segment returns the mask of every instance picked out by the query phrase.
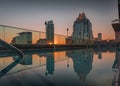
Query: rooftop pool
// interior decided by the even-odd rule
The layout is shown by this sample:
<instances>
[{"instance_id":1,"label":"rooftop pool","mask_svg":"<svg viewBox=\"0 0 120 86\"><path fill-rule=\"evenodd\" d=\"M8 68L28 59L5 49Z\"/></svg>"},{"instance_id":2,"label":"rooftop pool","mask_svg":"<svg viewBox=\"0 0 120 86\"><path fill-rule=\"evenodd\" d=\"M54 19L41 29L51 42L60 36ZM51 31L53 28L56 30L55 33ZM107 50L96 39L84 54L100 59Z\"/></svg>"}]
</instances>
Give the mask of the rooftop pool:
<instances>
[{"instance_id":1,"label":"rooftop pool","mask_svg":"<svg viewBox=\"0 0 120 86\"><path fill-rule=\"evenodd\" d=\"M113 78L115 73L116 72L112 70L115 68L116 64L116 56L118 57L120 54L120 52L115 50L93 49L74 49L72 50L52 51L34 51L24 52L25 54L24 58L19 62L20 61L15 60L19 58L15 53L9 52L4 52L0 53L0 86L112 86Z\"/></svg>"}]
</instances>

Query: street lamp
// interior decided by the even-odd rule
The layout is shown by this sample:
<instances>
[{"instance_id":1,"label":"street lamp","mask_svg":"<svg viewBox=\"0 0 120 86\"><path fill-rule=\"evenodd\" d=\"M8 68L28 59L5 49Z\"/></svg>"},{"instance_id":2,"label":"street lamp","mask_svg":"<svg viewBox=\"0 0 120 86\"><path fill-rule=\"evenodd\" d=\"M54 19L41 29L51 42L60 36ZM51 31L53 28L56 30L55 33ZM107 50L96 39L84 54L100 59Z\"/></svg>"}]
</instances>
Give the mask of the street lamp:
<instances>
[{"instance_id":1,"label":"street lamp","mask_svg":"<svg viewBox=\"0 0 120 86\"><path fill-rule=\"evenodd\" d=\"M67 30L67 35L66 40L66 44L68 44L68 39L69 41L68 36L68 34L69 28L65 29Z\"/></svg>"},{"instance_id":2,"label":"street lamp","mask_svg":"<svg viewBox=\"0 0 120 86\"><path fill-rule=\"evenodd\" d=\"M67 36L68 38L68 34L69 28L67 28Z\"/></svg>"}]
</instances>

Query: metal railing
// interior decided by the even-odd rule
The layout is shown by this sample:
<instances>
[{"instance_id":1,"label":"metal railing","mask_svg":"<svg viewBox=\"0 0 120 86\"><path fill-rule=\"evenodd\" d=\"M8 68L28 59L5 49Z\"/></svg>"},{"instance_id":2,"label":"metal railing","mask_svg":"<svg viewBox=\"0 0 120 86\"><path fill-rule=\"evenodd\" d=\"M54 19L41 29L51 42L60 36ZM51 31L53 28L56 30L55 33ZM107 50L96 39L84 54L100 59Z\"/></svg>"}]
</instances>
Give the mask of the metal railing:
<instances>
[{"instance_id":1,"label":"metal railing","mask_svg":"<svg viewBox=\"0 0 120 86\"><path fill-rule=\"evenodd\" d=\"M0 39L0 45L1 45L6 48L12 51L13 52L15 52L19 57L13 62L6 67L0 71L0 77L2 77L4 75L13 68L23 59L24 55L22 51L12 45L11 45L4 41Z\"/></svg>"}]
</instances>

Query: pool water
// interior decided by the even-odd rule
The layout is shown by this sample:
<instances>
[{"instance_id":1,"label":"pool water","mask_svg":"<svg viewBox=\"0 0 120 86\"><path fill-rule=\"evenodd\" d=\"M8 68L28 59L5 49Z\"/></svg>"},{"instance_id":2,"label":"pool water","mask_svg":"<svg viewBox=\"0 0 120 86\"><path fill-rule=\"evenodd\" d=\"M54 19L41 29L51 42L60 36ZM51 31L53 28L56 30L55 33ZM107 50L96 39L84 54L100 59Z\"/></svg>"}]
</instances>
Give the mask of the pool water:
<instances>
[{"instance_id":1,"label":"pool water","mask_svg":"<svg viewBox=\"0 0 120 86\"><path fill-rule=\"evenodd\" d=\"M78 49L80 50L54 51L46 52L36 51L24 52L25 54L24 58L19 62L13 65L12 63L15 62L15 59L19 58L16 54L9 52L6 55L6 51L5 53L0 53L0 86L112 86L112 83L115 72L114 72L112 66L113 68L114 61L115 63L116 52L115 50L109 51L111 50L103 50L85 49Z\"/></svg>"}]
</instances>

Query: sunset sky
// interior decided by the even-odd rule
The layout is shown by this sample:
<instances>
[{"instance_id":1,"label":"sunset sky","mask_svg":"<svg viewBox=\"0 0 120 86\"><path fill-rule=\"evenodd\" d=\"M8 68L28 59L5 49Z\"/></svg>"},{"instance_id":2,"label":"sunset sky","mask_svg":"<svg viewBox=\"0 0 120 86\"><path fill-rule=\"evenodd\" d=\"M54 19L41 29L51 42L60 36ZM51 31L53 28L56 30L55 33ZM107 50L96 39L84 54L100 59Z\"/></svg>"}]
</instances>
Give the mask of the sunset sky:
<instances>
[{"instance_id":1,"label":"sunset sky","mask_svg":"<svg viewBox=\"0 0 120 86\"><path fill-rule=\"evenodd\" d=\"M45 27L44 22L46 21L53 20L53 21L55 25L55 33L58 34L66 35L66 29L69 28L69 35L72 34L73 28L73 23L76 19L78 16L80 12L85 12L85 13L88 19L89 18L92 23L92 28L94 36L95 38L97 35L97 33L102 33L103 35L103 39L113 39L114 37L114 32L111 25L111 21L118 18L117 5L117 0L0 0L0 24L18 27L30 29L34 30L45 31Z\"/></svg>"}]
</instances>

